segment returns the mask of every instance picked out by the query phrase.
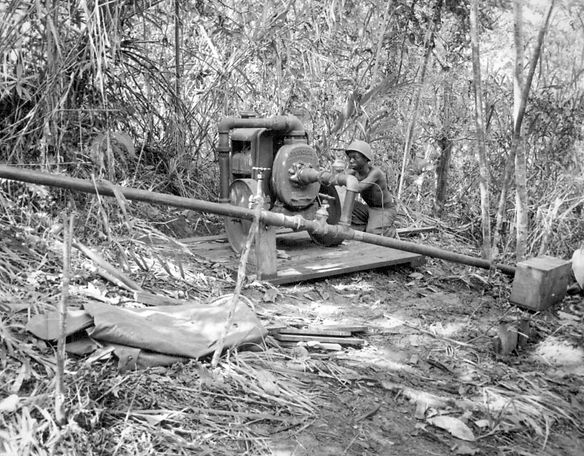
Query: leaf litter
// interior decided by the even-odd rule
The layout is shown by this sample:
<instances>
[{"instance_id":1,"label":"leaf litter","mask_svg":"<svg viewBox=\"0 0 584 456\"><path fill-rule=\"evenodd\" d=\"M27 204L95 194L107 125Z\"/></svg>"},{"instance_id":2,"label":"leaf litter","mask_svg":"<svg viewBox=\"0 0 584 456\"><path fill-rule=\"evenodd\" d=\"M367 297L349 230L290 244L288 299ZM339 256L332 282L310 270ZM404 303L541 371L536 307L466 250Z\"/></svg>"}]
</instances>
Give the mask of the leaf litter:
<instances>
[{"instance_id":1,"label":"leaf litter","mask_svg":"<svg viewBox=\"0 0 584 456\"><path fill-rule=\"evenodd\" d=\"M555 433L582 435L583 405L582 378L570 372L547 373L536 353L559 337L561 344L580 342L582 333L550 315L529 315L538 332L521 353L517 349L498 354L493 347L501 314L526 316L505 304L506 283L487 286L482 280L471 282L472 273L461 270L462 281L454 282L445 275L414 273L410 270L360 274L308 284L276 288L250 279L245 282L241 298L251 301L266 327L295 324L298 328L338 324L367 324L367 344L361 348L343 347L341 351L324 352L314 343L285 348L270 336L250 349L231 349L224 353L217 367L212 367L209 358L121 373L110 351L98 351L92 356L68 356L65 374L67 422L60 427L54 417L55 349L23 330L32 315L55 310L59 297L61 265L56 241L3 228L2 249L11 253L1 257L0 337L0 450L7 454L239 454L310 454L335 445L347 454L383 454L384 448L421 448L465 454L524 454L542 450L554 455ZM134 234L112 239L117 248L102 244L98 250L102 260L113 266L124 264L122 274L156 295L180 300L221 298L231 291L235 282L228 268L199 259L184 245L139 220L130 220ZM73 291L69 305L73 308L94 297L118 306L138 306L132 293L98 273L94 263L78 252L74 257ZM428 300L411 291L411 275L430 292ZM470 297L473 290L480 292L484 303L465 307L463 301L480 302ZM322 432L324 421L335 431ZM427 270L440 268L432 259ZM417 346L406 342L416 335ZM455 319L465 324L451 326Z\"/></svg>"}]
</instances>

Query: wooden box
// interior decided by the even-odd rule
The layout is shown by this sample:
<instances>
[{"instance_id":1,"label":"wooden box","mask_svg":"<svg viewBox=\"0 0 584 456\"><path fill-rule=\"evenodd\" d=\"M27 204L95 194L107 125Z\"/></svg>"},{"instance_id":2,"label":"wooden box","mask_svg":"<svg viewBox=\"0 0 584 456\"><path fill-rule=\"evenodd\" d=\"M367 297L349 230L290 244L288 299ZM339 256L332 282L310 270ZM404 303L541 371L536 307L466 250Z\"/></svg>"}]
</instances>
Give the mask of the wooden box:
<instances>
[{"instance_id":1,"label":"wooden box","mask_svg":"<svg viewBox=\"0 0 584 456\"><path fill-rule=\"evenodd\" d=\"M554 304L563 300L568 286L571 268L570 263L571 262L548 256L542 256L529 259L517 264L510 300L513 304L526 308L537 311L543 310Z\"/></svg>"}]
</instances>

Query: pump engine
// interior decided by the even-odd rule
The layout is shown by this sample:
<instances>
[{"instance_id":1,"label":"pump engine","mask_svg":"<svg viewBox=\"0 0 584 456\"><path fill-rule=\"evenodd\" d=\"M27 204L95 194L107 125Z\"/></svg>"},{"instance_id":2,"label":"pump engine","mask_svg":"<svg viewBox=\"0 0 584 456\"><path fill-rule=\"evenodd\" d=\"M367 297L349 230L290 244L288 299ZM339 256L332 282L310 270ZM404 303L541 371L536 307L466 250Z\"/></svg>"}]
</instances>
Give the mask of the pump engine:
<instances>
[{"instance_id":1,"label":"pump engine","mask_svg":"<svg viewBox=\"0 0 584 456\"><path fill-rule=\"evenodd\" d=\"M316 181L307 182L291 179L297 168L320 170L318 153L308 144L308 137L299 119L293 116L282 116L270 118L260 118L250 115L244 115L240 118L227 118L219 123L219 143L218 148L220 172L221 202L243 207L249 207L250 197L256 194L259 173L261 173L262 190L265 200L264 209L289 215L299 215L310 220L314 219L317 210L323 206L328 209L327 224L336 225L341 217L341 204L335 185ZM231 247L237 252L243 250L251 225L251 221L230 217L225 217L225 227ZM311 233L312 240L323 246L337 245L342 241L330 235Z\"/></svg>"}]
</instances>

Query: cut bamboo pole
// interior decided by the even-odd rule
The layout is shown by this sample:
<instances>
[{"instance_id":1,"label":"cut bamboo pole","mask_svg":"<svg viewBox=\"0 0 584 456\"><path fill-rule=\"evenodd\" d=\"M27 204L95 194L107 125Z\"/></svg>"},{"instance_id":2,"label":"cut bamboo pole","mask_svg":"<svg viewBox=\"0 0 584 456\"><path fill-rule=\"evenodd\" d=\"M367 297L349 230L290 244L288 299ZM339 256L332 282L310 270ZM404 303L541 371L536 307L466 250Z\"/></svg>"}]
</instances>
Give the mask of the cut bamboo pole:
<instances>
[{"instance_id":1,"label":"cut bamboo pole","mask_svg":"<svg viewBox=\"0 0 584 456\"><path fill-rule=\"evenodd\" d=\"M56 364L55 408L55 415L56 421L60 426L67 422L65 407L65 393L64 370L66 354L65 350L66 342L66 324L67 306L70 277L70 266L72 234L74 223L74 218L73 214L63 213L63 263L62 286L61 298L58 311L59 319L59 336L57 341Z\"/></svg>"},{"instance_id":2,"label":"cut bamboo pole","mask_svg":"<svg viewBox=\"0 0 584 456\"><path fill-rule=\"evenodd\" d=\"M257 193L253 201L254 207L253 211L255 216L251 227L249 231L245 246L240 258L237 277L236 286L230 304L228 315L220 338L214 352L211 363L212 367L218 367L219 359L224 347L227 334L233 323L233 318L239 299L244 279L246 275L246 267L252 243L260 224L261 209L264 204L261 181L257 184Z\"/></svg>"}]
</instances>

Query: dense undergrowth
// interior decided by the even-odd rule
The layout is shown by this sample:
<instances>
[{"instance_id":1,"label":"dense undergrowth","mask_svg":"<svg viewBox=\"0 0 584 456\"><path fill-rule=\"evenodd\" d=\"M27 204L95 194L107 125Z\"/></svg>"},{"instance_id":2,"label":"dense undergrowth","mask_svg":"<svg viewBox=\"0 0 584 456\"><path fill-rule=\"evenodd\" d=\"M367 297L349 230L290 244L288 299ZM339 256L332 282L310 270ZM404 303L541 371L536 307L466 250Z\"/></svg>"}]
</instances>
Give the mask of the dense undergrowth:
<instances>
[{"instance_id":1,"label":"dense undergrowth","mask_svg":"<svg viewBox=\"0 0 584 456\"><path fill-rule=\"evenodd\" d=\"M394 12L383 2L290 2L284 9L277 3L181 2L51 2L46 7L29 0L16 0L0 7L5 26L0 30L0 51L3 63L0 85L0 162L88 179L104 179L115 184L209 200L217 197L216 126L221 118L252 110L262 117L290 113L299 116L326 168L347 142L358 137L370 141L396 193L401 181L404 225L437 220L478 246L482 242L481 215L472 103L468 9L464 2L397 2ZM527 161L529 233L525 250L529 256L545 253L567 258L582 240L583 180L583 141L584 97L577 77L582 31L575 20L582 6L558 1L546 40L542 62L528 102L523 131ZM512 82L499 67L511 66L508 52L512 13L510 5L494 3L481 8L481 39L488 52L484 52L487 150L490 169L490 214L494 222L502 189L506 189L498 260L514 263L516 229L513 178L506 184L504 172L512 148ZM2 182L3 204L34 205L48 197L32 229L48 229L63 207L70 204L85 217L84 228L107 236L106 219L118 217L116 205L61 191ZM525 19L525 52L530 51L542 10L531 4Z\"/></svg>"},{"instance_id":2,"label":"dense undergrowth","mask_svg":"<svg viewBox=\"0 0 584 456\"><path fill-rule=\"evenodd\" d=\"M210 201L218 199L217 124L223 118L251 110L264 117L292 113L300 118L325 168L354 137L370 141L394 191L403 180L399 209L399 227L436 226L435 235L413 241L477 256L482 240L479 180L471 83L468 1L321 1L262 2L212 1L181 2L16 0L0 4L0 162L10 166ZM445 395L436 407L445 414L462 412L463 405L474 407L465 417L480 438L478 448L439 446L439 450L465 454L576 454L583 430L581 376L552 377L546 364L517 355L502 359L490 345L501 319L525 317L508 306L509 285L499 277L447 267L424 270L413 277L402 271L393 276L375 274L304 290L278 290L265 284L246 283L245 293L264 303L265 294L279 299L268 319L282 317L280 305L316 318L310 304L329 309L331 289L348 291L348 314L363 311L367 325L380 316L401 312L404 301L418 323L392 339L381 331L370 336L395 348L416 331L434 340L407 358L412 371L403 377L371 368L357 374L337 360L307 357L304 349L286 350L268 343L253 353L228 352L216 370L205 359L162 369L121 373L110 351L91 357L68 357L65 367L66 420L60 423L55 412L56 347L34 337L24 328L31 317L57 308L63 296L63 222L74 214L73 240L98 252L104 260L151 292L177 299L213 299L233 291L234 279L223 266L202 260L175 240L223 232L221 216L0 179L0 453L9 455L90 454L135 454L270 455L269 435L291 438L311 427L329 403L316 400L339 390L361 406L365 396L386 398L385 421L368 434L365 423L350 414L333 443L346 439L337 454L368 454L372 447L350 447L366 434L369 445L383 429L406 420L392 412L401 407L408 418L423 406L408 403L420 391ZM527 253L569 259L584 238L584 91L582 87L582 4L558 0L527 108L523 131L527 161L529 228ZM494 221L503 187L508 186L497 262L516 264L514 181L503 181L512 141L511 11L509 2L484 2L481 12L487 145L490 174L490 214ZM87 299L100 299L118 305L134 305L132 293L118 283L111 284L94 262L73 250L68 306L78 309ZM531 343L550 341L548 348L569 353L582 344L580 299L569 297L562 317L552 314L529 315L539 335ZM463 318L463 341L441 337L437 329L451 299L458 305L444 318ZM405 428L404 452L426 435L430 446L441 440L417 421L414 432ZM453 372L462 366L475 368L476 379L453 389ZM541 11L531 2L525 36L535 36ZM483 322L484 300L489 300L493 313ZM338 410L328 411L338 425Z\"/></svg>"},{"instance_id":3,"label":"dense undergrowth","mask_svg":"<svg viewBox=\"0 0 584 456\"><path fill-rule=\"evenodd\" d=\"M9 455L92 454L222 454L274 455L276 440L316 445L310 436L329 446L298 446L299 453L307 455L330 448L352 455L385 454L390 447L404 455L409 451L454 451L460 454L515 455L534 453L576 455L582 430L581 375L548 364L561 353L576 352L583 336L577 320L582 317L581 299L566 299L563 318L550 313L530 314L508 305L509 283L505 277L432 261L414 273L406 268L388 272L359 274L310 284L280 288L247 280L243 290L266 325L321 321L331 311L355 321L361 318L372 329L362 350L344 350L333 356L303 347L284 348L269 338L252 352L230 350L214 368L208 359L137 371L125 369L107 347L91 355L67 355L64 374L66 420L60 423L55 412L57 375L55 345L36 338L25 327L33 316L57 309L63 295L61 206L46 194L35 194L36 202L20 207L6 207L1 225L0 296L0 453ZM73 238L92 246L104 259L152 293L188 302L192 299L212 300L233 290L234 280L224 266L203 260L157 228L171 229L171 225L158 222L178 216L170 211L131 205L123 216L116 200L111 198L97 219L77 210ZM118 306L138 306L129 290L101 276L99 266L77 250L73 252L67 304L71 310L81 308L84 302L97 299ZM493 348L494 337L507 325L527 318L530 322L528 346L503 356ZM473 255L478 250L453 230L441 229L419 241ZM468 444L431 428L440 415L467 423L477 438ZM189 228L196 233L196 223L213 231L215 219L198 220ZM547 349L547 362L532 355ZM339 394L351 403L337 404ZM402 362L402 370L385 369ZM322 431L332 426L338 434Z\"/></svg>"}]
</instances>

